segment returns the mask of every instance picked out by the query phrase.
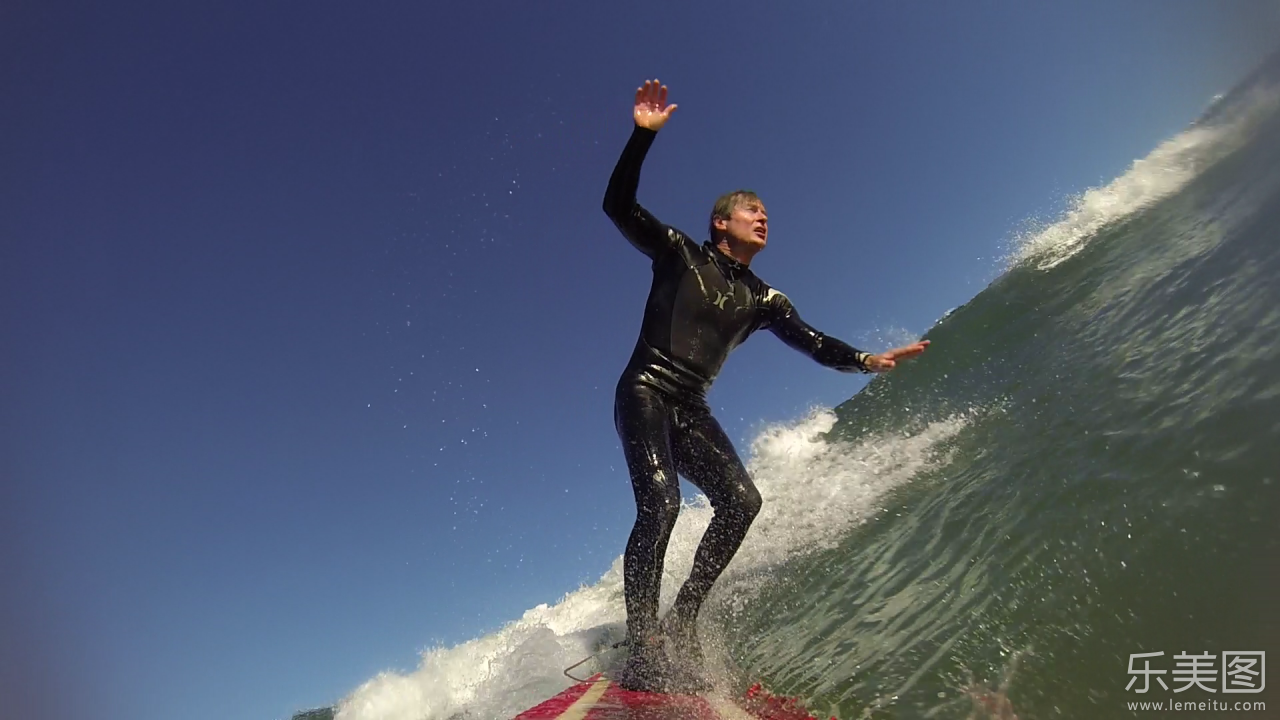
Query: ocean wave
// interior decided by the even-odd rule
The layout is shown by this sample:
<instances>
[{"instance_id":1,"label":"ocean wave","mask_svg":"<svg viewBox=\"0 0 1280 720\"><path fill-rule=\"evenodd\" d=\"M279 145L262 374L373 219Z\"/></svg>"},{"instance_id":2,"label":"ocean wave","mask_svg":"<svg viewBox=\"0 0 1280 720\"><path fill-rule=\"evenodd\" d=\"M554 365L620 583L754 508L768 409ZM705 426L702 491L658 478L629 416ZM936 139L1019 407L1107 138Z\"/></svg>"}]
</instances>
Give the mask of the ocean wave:
<instances>
[{"instance_id":1,"label":"ocean wave","mask_svg":"<svg viewBox=\"0 0 1280 720\"><path fill-rule=\"evenodd\" d=\"M1146 157L1136 160L1126 172L1106 185L1089 189L1070 198L1066 210L1056 219L1047 223L1027 222L1027 228L1013 235L1005 261L1006 269L1029 264L1043 270L1050 269L1078 253L1102 230L1136 214L1179 191L1208 168L1245 145L1263 121L1273 116L1280 104L1280 90L1274 87L1257 87L1227 113L1216 107L1200 121L1160 144Z\"/></svg>"},{"instance_id":2,"label":"ocean wave","mask_svg":"<svg viewBox=\"0 0 1280 720\"><path fill-rule=\"evenodd\" d=\"M823 437L836 423L834 411L816 408L799 421L767 427L752 442L748 466L766 502L744 544L710 598L709 604L740 604L766 581L763 571L797 557L832 547L848 532L874 515L884 494L940 461L935 448L967 426L968 416L934 422L912 436L885 434L863 438L852 445L826 442ZM338 704L337 720L436 720L507 718L566 687L562 669L625 635L621 556L598 581L570 592L555 604L538 605L496 632L453 647L432 649L423 653L419 667L409 673L383 672L365 683ZM684 503L670 543L664 573L662 605L669 605L692 564L693 553L713 514L707 499L699 494Z\"/></svg>"}]
</instances>

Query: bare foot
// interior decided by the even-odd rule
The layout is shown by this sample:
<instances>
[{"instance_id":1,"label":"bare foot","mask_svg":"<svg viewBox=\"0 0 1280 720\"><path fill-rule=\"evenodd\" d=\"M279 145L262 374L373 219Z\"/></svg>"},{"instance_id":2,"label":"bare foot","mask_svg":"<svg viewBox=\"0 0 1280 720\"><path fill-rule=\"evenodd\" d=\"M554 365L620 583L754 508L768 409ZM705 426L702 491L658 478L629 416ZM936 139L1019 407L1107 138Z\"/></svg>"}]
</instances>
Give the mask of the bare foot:
<instances>
[{"instance_id":1,"label":"bare foot","mask_svg":"<svg viewBox=\"0 0 1280 720\"><path fill-rule=\"evenodd\" d=\"M963 689L964 694L971 702L973 707L966 720L1019 720L1008 696L1008 690L1022 656L1031 652L1027 650L1014 653L1005 669L999 687L992 689L984 683L976 682L971 671L968 671L968 684ZM962 698L957 698L927 712L925 717L931 717L944 708L953 704Z\"/></svg>"}]
</instances>

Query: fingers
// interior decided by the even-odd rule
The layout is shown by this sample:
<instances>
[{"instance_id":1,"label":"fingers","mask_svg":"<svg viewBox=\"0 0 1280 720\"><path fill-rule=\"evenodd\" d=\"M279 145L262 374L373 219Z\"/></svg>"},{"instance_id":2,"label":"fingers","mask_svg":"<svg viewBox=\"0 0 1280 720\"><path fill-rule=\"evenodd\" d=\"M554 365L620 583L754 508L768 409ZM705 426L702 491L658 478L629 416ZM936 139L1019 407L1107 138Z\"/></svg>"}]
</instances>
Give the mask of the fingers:
<instances>
[{"instance_id":1,"label":"fingers","mask_svg":"<svg viewBox=\"0 0 1280 720\"><path fill-rule=\"evenodd\" d=\"M930 343L927 339L910 345L890 350L876 357L874 363L873 372L886 372L895 368L897 360L909 358L922 354Z\"/></svg>"},{"instance_id":2,"label":"fingers","mask_svg":"<svg viewBox=\"0 0 1280 720\"><path fill-rule=\"evenodd\" d=\"M668 88L661 84L657 78L650 80L646 80L643 85L637 89L634 103L638 106L646 106L649 111L668 114L675 109L675 105L667 106Z\"/></svg>"},{"instance_id":3,"label":"fingers","mask_svg":"<svg viewBox=\"0 0 1280 720\"><path fill-rule=\"evenodd\" d=\"M906 346L887 351L885 355L893 359L914 357L924 352L930 341L925 340Z\"/></svg>"},{"instance_id":4,"label":"fingers","mask_svg":"<svg viewBox=\"0 0 1280 720\"><path fill-rule=\"evenodd\" d=\"M653 105L657 103L657 96L660 91L658 81L654 80L645 80L644 84L636 90L636 104Z\"/></svg>"}]
</instances>

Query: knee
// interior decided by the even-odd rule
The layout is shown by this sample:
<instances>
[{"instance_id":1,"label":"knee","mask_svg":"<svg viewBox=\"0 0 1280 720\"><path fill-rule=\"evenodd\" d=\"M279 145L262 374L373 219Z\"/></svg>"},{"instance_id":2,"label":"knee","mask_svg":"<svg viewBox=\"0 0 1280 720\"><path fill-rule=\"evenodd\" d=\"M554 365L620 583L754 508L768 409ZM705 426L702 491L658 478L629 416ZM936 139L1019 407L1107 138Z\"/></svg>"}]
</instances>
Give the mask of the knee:
<instances>
[{"instance_id":1,"label":"knee","mask_svg":"<svg viewBox=\"0 0 1280 720\"><path fill-rule=\"evenodd\" d=\"M742 501L743 513L746 517L748 523L754 520L761 510L763 503L762 497L754 484L746 486L741 502Z\"/></svg>"},{"instance_id":2,"label":"knee","mask_svg":"<svg viewBox=\"0 0 1280 720\"><path fill-rule=\"evenodd\" d=\"M762 498L757 488L749 480L737 484L726 505L724 511L745 525L750 525L759 513L763 503Z\"/></svg>"},{"instance_id":3,"label":"knee","mask_svg":"<svg viewBox=\"0 0 1280 720\"><path fill-rule=\"evenodd\" d=\"M646 496L638 503L637 512L637 522L651 528L656 532L664 535L670 532L674 526L678 516L680 507L680 498L678 493L662 492L654 492Z\"/></svg>"},{"instance_id":4,"label":"knee","mask_svg":"<svg viewBox=\"0 0 1280 720\"><path fill-rule=\"evenodd\" d=\"M679 513L680 505L680 500L679 496L672 496L668 495L661 498L656 504L654 512L658 522L665 532L669 532L674 527Z\"/></svg>"}]
</instances>

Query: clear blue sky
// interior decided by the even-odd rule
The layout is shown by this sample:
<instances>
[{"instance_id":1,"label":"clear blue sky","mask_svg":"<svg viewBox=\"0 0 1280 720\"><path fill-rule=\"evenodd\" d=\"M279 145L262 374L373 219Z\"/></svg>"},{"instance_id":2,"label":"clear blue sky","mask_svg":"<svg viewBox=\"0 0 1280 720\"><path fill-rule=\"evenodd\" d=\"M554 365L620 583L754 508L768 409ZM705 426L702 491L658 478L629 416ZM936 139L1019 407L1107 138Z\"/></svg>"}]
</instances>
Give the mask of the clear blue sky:
<instances>
[{"instance_id":1,"label":"clear blue sky","mask_svg":"<svg viewBox=\"0 0 1280 720\"><path fill-rule=\"evenodd\" d=\"M67 712L130 720L268 718L336 699L383 668L411 668L423 647L471 639L598 576L621 551L635 511L611 420L612 387L633 345L648 281L648 263L621 238L599 209L605 181L629 133L632 92L648 76L664 80L680 108L649 154L639 198L662 219L700 237L714 196L742 186L760 191L770 211L770 247L752 266L820 329L874 350L903 332L919 333L992 280L1004 241L1028 218L1053 214L1068 194L1108 180L1190 121L1270 50L1280 26L1276 2L1108 1L1062 3L690 3L6 3L0 9L0 637L0 691L30 717ZM710 399L733 438L849 398L862 380L823 370L764 334L731 357Z\"/></svg>"}]
</instances>

